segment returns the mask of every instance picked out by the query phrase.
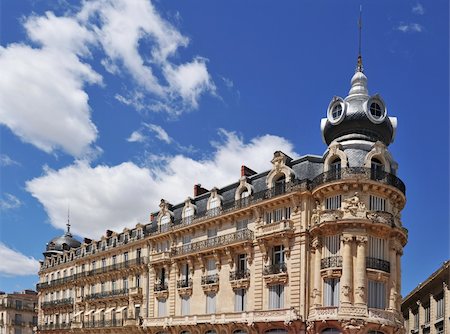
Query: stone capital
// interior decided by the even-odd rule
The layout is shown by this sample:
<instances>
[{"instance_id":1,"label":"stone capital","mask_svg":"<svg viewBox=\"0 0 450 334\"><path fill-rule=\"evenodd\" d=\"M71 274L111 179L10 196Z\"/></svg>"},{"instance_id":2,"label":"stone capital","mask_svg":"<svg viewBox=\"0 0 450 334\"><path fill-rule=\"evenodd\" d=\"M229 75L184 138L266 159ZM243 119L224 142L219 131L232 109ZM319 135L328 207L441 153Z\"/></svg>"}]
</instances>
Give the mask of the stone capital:
<instances>
[{"instance_id":1,"label":"stone capital","mask_svg":"<svg viewBox=\"0 0 450 334\"><path fill-rule=\"evenodd\" d=\"M349 234L343 234L341 238L342 241L345 245L345 243L349 243L353 241L353 236Z\"/></svg>"},{"instance_id":2,"label":"stone capital","mask_svg":"<svg viewBox=\"0 0 450 334\"><path fill-rule=\"evenodd\" d=\"M316 250L320 248L321 248L322 245L320 237L316 237L312 240L311 245L311 247L315 249Z\"/></svg>"},{"instance_id":3,"label":"stone capital","mask_svg":"<svg viewBox=\"0 0 450 334\"><path fill-rule=\"evenodd\" d=\"M356 236L356 240L358 245L365 245L368 241L368 237L364 235L358 235L360 236Z\"/></svg>"}]
</instances>

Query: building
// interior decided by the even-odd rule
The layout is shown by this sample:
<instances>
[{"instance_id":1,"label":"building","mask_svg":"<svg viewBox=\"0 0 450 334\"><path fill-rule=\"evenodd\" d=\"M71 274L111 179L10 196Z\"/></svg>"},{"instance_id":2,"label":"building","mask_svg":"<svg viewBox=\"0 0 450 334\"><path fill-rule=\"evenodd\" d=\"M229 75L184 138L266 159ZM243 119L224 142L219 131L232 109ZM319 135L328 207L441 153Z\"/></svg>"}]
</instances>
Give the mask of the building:
<instances>
[{"instance_id":1,"label":"building","mask_svg":"<svg viewBox=\"0 0 450 334\"><path fill-rule=\"evenodd\" d=\"M413 334L441 334L448 333L450 328L450 293L449 289L450 277L450 260L448 260L436 271L430 276L424 282L420 284L404 298L402 303L401 308L405 321L406 332Z\"/></svg>"},{"instance_id":2,"label":"building","mask_svg":"<svg viewBox=\"0 0 450 334\"><path fill-rule=\"evenodd\" d=\"M405 184L396 176L398 166L388 149L395 137L397 118L388 117L385 103L380 95L369 95L360 56L356 71L351 80L351 87L347 97L333 97L321 125L322 137L328 147L322 156L306 155L294 160L279 150L273 154L271 170L256 172L243 165L236 182L225 187L207 190L196 184L193 196L175 205L162 199L158 211L151 215L150 221L119 232L108 231L100 240L85 239L81 244L71 236L70 232L49 242L39 273L39 332L83 332L205 334L280 333L345 333L384 334L404 333L404 320L401 313L401 255L407 240L407 231L402 225L400 213L405 204Z\"/></svg>"},{"instance_id":3,"label":"building","mask_svg":"<svg viewBox=\"0 0 450 334\"><path fill-rule=\"evenodd\" d=\"M8 294L0 291L0 334L28 334L35 333L34 329L37 325L37 310L38 296L35 291L27 290L21 292L16 292Z\"/></svg>"}]
</instances>

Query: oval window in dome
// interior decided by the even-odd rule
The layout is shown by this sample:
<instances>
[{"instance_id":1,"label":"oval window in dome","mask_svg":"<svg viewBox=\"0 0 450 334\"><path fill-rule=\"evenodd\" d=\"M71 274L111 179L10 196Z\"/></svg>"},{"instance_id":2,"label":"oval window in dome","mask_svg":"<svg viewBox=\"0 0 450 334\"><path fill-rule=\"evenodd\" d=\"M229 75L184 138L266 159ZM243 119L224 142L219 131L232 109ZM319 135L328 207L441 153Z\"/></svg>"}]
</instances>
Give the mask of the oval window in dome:
<instances>
[{"instance_id":1,"label":"oval window in dome","mask_svg":"<svg viewBox=\"0 0 450 334\"><path fill-rule=\"evenodd\" d=\"M375 102L374 102L370 104L370 112L373 117L377 119L380 119L383 115L382 107L381 107L379 103Z\"/></svg>"},{"instance_id":2,"label":"oval window in dome","mask_svg":"<svg viewBox=\"0 0 450 334\"><path fill-rule=\"evenodd\" d=\"M342 114L343 109L341 103L337 103L333 108L332 111L332 118L335 120L339 119Z\"/></svg>"}]
</instances>

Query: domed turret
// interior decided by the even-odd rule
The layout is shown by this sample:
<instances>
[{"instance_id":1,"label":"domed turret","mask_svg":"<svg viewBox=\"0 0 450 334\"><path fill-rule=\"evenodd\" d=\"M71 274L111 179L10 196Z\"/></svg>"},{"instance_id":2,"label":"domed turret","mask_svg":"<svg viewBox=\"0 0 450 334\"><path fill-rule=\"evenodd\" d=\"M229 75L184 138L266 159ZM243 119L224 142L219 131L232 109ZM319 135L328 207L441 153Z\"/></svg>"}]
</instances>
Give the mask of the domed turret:
<instances>
[{"instance_id":1,"label":"domed turret","mask_svg":"<svg viewBox=\"0 0 450 334\"><path fill-rule=\"evenodd\" d=\"M381 141L387 146L394 140L397 123L396 117L387 117L387 108L381 96L377 94L372 96L369 95L367 87L367 78L363 72L361 58L359 56L357 69L351 80L351 87L348 95L345 99L335 96L329 104L327 112L327 118L322 119L321 124L322 135L325 142L328 145L335 140L339 142L358 139L372 142Z\"/></svg>"},{"instance_id":2,"label":"domed turret","mask_svg":"<svg viewBox=\"0 0 450 334\"><path fill-rule=\"evenodd\" d=\"M54 238L46 245L46 251L43 253L45 257L54 255L62 253L64 251L72 249L70 248L75 248L80 247L81 243L73 237L70 231L70 225L67 221L67 231L62 236Z\"/></svg>"}]
</instances>

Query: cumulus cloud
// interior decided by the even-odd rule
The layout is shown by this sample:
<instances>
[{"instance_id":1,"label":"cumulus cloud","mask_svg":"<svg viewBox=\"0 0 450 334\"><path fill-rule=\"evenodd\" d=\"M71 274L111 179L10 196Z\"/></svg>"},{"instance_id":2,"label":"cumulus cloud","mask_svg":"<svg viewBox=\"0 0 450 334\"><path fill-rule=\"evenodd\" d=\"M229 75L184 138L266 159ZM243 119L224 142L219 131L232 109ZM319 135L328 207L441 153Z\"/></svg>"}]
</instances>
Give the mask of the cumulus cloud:
<instances>
[{"instance_id":1,"label":"cumulus cloud","mask_svg":"<svg viewBox=\"0 0 450 334\"><path fill-rule=\"evenodd\" d=\"M139 142L141 143L143 142L148 138L142 134L139 130L135 130L137 131L133 131L129 137L127 139L128 142Z\"/></svg>"},{"instance_id":2,"label":"cumulus cloud","mask_svg":"<svg viewBox=\"0 0 450 334\"><path fill-rule=\"evenodd\" d=\"M163 198L175 204L192 195L193 184L200 183L207 188L224 186L239 179L240 166L244 164L257 171L261 172L270 168L270 162L274 151L280 150L293 157L297 156L291 143L282 137L267 135L254 138L247 142L233 132L220 130L221 139L213 144L213 154L208 158L197 160L181 154L170 156L151 156L148 160L148 164L141 166L128 162L113 166L100 165L92 166L83 161L59 170L46 169L44 175L26 182L26 189L42 203L50 219L51 224L58 228L64 229L67 205L70 200L72 228L75 233L79 235L98 238L107 229L121 230L122 228L134 226L138 221L146 221L150 212L156 210L160 199Z\"/></svg>"},{"instance_id":3,"label":"cumulus cloud","mask_svg":"<svg viewBox=\"0 0 450 334\"><path fill-rule=\"evenodd\" d=\"M130 97L117 93L116 99L139 110L150 110L166 112L173 116L198 107L200 96L208 92L214 94L215 86L206 66L207 60L198 56L180 64L174 62L179 49L189 44L189 39L181 34L174 26L161 17L151 2L144 0L93 0L82 4L78 13L67 12L65 16L57 16L50 11L40 16L34 15L24 19L23 25L30 43L14 43L0 49L0 123L8 127L25 142L30 143L47 153L62 150L76 157L92 156L93 145L98 137L98 130L92 121L88 95L84 87L89 84L104 85L103 77L91 67L93 60L91 53L94 48L103 58L101 62L107 71L116 76L131 76L132 86L123 88L132 93Z\"/></svg>"},{"instance_id":4,"label":"cumulus cloud","mask_svg":"<svg viewBox=\"0 0 450 334\"><path fill-rule=\"evenodd\" d=\"M89 150L89 145L97 138L97 130L90 118L90 109L88 103L88 96L83 88L85 84L96 84L101 83L101 76L97 73L87 64L82 62L79 56L87 52L86 46L92 41L92 36L87 30L72 19L55 17L51 12L42 17L31 17L24 24L29 37L42 47L36 48L22 44L12 44L7 47L0 47L0 69L2 73L0 77L0 124L4 124L25 142L30 143L44 151L49 153L57 149L61 149L75 156L81 156Z\"/></svg>"},{"instance_id":5,"label":"cumulus cloud","mask_svg":"<svg viewBox=\"0 0 450 334\"><path fill-rule=\"evenodd\" d=\"M422 32L423 30L423 26L417 23L402 23L397 27L397 31L398 30L405 33L412 32L412 33L417 32Z\"/></svg>"},{"instance_id":6,"label":"cumulus cloud","mask_svg":"<svg viewBox=\"0 0 450 334\"><path fill-rule=\"evenodd\" d=\"M18 162L9 157L8 155L4 154L0 154L0 166L4 167L17 165L18 166L22 165Z\"/></svg>"},{"instance_id":7,"label":"cumulus cloud","mask_svg":"<svg viewBox=\"0 0 450 334\"><path fill-rule=\"evenodd\" d=\"M412 12L415 14L420 15L424 15L425 11L423 6L419 3L418 3L412 8Z\"/></svg>"},{"instance_id":8,"label":"cumulus cloud","mask_svg":"<svg viewBox=\"0 0 450 334\"><path fill-rule=\"evenodd\" d=\"M20 200L20 199L13 195L8 193L5 193L3 197L4 198L0 198L0 210L3 211L19 208L22 204L22 203Z\"/></svg>"},{"instance_id":9,"label":"cumulus cloud","mask_svg":"<svg viewBox=\"0 0 450 334\"><path fill-rule=\"evenodd\" d=\"M28 257L21 253L10 248L3 243L0 242L0 257L3 261L0 261L0 276L20 276L37 275L39 268L39 262L32 257Z\"/></svg>"}]
</instances>

